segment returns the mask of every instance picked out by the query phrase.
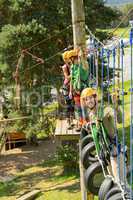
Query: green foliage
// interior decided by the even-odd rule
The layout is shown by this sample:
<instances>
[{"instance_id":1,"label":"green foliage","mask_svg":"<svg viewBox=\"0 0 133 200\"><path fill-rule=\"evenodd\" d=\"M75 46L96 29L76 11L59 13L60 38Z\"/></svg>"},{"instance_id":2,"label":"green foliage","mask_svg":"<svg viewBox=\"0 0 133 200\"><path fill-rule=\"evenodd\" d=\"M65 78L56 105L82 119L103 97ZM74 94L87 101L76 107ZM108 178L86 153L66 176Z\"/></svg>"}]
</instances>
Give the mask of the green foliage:
<instances>
[{"instance_id":1,"label":"green foliage","mask_svg":"<svg viewBox=\"0 0 133 200\"><path fill-rule=\"evenodd\" d=\"M79 156L77 155L79 154L77 148L76 150L73 146L67 145L63 145L59 147L58 146L57 153L57 157L59 162L63 164L64 168L64 170L75 169L77 169Z\"/></svg>"},{"instance_id":2,"label":"green foliage","mask_svg":"<svg viewBox=\"0 0 133 200\"><path fill-rule=\"evenodd\" d=\"M133 3L128 3L130 4L126 4L120 7L121 15L121 16L120 20L125 17L125 13L127 15L128 13L128 16L126 17L121 25L121 27L127 27L129 25L129 21L133 19Z\"/></svg>"},{"instance_id":3,"label":"green foliage","mask_svg":"<svg viewBox=\"0 0 133 200\"><path fill-rule=\"evenodd\" d=\"M100 41L103 41L107 39L107 38L110 39L113 37L113 34L107 31L103 31L97 30L97 31L95 35L95 36L99 38Z\"/></svg>"},{"instance_id":4,"label":"green foliage","mask_svg":"<svg viewBox=\"0 0 133 200\"><path fill-rule=\"evenodd\" d=\"M103 0L86 0L84 1L85 7L86 23L91 30L94 31L97 29L95 28L103 28L111 26L112 22L113 23L117 18L118 20L119 14L120 16L119 11L114 8L113 9L110 7L106 7Z\"/></svg>"},{"instance_id":5,"label":"green foliage","mask_svg":"<svg viewBox=\"0 0 133 200\"><path fill-rule=\"evenodd\" d=\"M42 120L38 118L36 119L37 118L33 118L32 121L31 119L27 125L26 129L25 130L26 136L27 138L31 138L34 135L36 135L37 138L42 138L40 139L50 136L52 134L53 134L55 127L55 118L47 115L45 115L42 119Z\"/></svg>"},{"instance_id":6,"label":"green foliage","mask_svg":"<svg viewBox=\"0 0 133 200\"><path fill-rule=\"evenodd\" d=\"M27 139L29 140L34 136L39 139L42 139L46 137L51 136L53 133L55 129L56 123L55 117L54 115L50 115L50 112L55 111L56 107L54 105L50 110L50 106L49 105L49 109L46 109L47 113L45 113L45 115L38 112L39 111L33 113L33 116L29 116L29 118L24 119L20 120L16 120L11 122L7 124L6 131L7 133L14 132L21 132L25 133ZM8 118L20 118L24 116L24 113L16 111L14 113L13 111L8 114ZM46 111L41 111L44 112Z\"/></svg>"},{"instance_id":7,"label":"green foliage","mask_svg":"<svg viewBox=\"0 0 133 200\"><path fill-rule=\"evenodd\" d=\"M15 70L16 65L17 61L16 60L19 56L21 50L31 46L36 43L46 39L46 41L31 49L30 52L44 59L44 60L49 57L55 54L59 51L63 49L70 44L72 44L72 29L67 29L60 34L60 31L66 27L71 24L71 4L70 0L66 1L58 0L49 1L49 0L8 0L0 0L0 18L3 19L2 21L0 37L1 42L0 47L0 54L2 54L1 62L6 64L7 67L4 75L10 82L14 82L12 74ZM61 72L59 66L61 62L59 56L57 55L48 61L44 65L32 69L32 66L37 62L29 56L25 55L22 65L19 70L21 74L20 81L28 87L32 82L35 76L39 81L39 83L42 79L44 83L52 81L49 77L57 77ZM92 31L101 25L105 27L111 23L118 16L116 12L109 7L105 7L103 1L97 0L90 0L85 2L86 23ZM62 83L60 79L54 79L53 83L57 88ZM40 74L42 75L40 80ZM53 35L58 35L54 37ZM101 22L104 21L104 24ZM2 18L4 15L4 19Z\"/></svg>"}]
</instances>

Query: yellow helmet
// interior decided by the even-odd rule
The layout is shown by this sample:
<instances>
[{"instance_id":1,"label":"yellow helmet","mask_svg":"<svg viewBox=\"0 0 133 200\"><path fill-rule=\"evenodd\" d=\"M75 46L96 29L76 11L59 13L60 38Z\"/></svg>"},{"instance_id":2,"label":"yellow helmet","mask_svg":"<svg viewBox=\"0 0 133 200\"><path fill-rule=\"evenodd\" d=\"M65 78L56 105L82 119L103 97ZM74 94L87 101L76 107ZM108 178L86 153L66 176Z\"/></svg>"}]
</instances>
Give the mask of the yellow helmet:
<instances>
[{"instance_id":1,"label":"yellow helmet","mask_svg":"<svg viewBox=\"0 0 133 200\"><path fill-rule=\"evenodd\" d=\"M65 51L62 55L64 61L69 59L68 56L69 51Z\"/></svg>"},{"instance_id":2,"label":"yellow helmet","mask_svg":"<svg viewBox=\"0 0 133 200\"><path fill-rule=\"evenodd\" d=\"M68 58L70 59L72 57L77 57L79 52L79 50L77 49L72 49L74 50L70 50L68 54Z\"/></svg>"},{"instance_id":3,"label":"yellow helmet","mask_svg":"<svg viewBox=\"0 0 133 200\"><path fill-rule=\"evenodd\" d=\"M91 88L86 88L82 91L81 96L82 99L88 97L88 96L97 95L97 93L95 89Z\"/></svg>"}]
</instances>

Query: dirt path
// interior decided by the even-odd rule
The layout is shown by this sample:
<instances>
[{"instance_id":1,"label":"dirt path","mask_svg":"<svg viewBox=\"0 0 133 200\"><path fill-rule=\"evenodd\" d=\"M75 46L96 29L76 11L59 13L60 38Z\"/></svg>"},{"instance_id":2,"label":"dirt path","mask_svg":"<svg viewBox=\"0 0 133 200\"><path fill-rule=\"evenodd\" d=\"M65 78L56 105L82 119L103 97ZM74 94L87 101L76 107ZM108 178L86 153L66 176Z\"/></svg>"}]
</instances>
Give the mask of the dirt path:
<instances>
[{"instance_id":1,"label":"dirt path","mask_svg":"<svg viewBox=\"0 0 133 200\"><path fill-rule=\"evenodd\" d=\"M7 176L13 176L18 172L23 171L26 167L38 164L49 159L49 158L53 157L56 151L57 143L58 142L54 142L51 140L48 140L44 141L39 141L39 145L37 147L26 145L22 147L13 149L5 152L0 155L0 177Z\"/></svg>"}]
</instances>

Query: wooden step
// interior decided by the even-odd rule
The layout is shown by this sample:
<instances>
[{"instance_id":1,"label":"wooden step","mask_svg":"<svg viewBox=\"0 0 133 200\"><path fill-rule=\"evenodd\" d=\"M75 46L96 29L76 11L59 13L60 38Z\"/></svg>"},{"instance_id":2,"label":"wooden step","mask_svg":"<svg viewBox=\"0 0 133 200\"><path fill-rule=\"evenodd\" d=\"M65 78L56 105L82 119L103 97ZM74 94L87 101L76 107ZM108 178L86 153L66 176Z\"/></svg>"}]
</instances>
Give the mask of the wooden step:
<instances>
[{"instance_id":1,"label":"wooden step","mask_svg":"<svg viewBox=\"0 0 133 200\"><path fill-rule=\"evenodd\" d=\"M31 200L35 198L41 191L36 189L37 190L34 190L16 199L19 200Z\"/></svg>"}]
</instances>

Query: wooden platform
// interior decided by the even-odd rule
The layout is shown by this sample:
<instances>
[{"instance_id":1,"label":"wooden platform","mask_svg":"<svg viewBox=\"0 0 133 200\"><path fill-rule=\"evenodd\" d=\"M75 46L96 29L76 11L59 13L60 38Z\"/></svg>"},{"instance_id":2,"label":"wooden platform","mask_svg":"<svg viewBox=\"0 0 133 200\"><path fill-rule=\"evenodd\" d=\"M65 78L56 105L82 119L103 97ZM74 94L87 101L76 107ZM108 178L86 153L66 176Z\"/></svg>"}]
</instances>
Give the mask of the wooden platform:
<instances>
[{"instance_id":1,"label":"wooden platform","mask_svg":"<svg viewBox=\"0 0 133 200\"><path fill-rule=\"evenodd\" d=\"M76 121L74 121L75 126L72 126L74 127L70 130L68 130L68 125L67 120L61 120L57 119L56 125L55 136L56 137L59 139L64 140L79 140L80 134L80 132L77 132L75 129L76 125Z\"/></svg>"}]
</instances>

